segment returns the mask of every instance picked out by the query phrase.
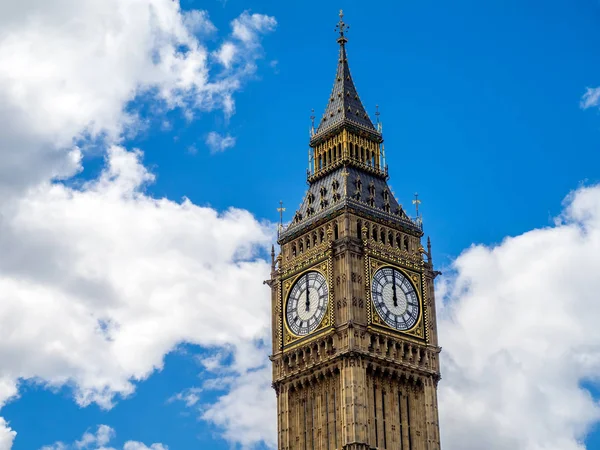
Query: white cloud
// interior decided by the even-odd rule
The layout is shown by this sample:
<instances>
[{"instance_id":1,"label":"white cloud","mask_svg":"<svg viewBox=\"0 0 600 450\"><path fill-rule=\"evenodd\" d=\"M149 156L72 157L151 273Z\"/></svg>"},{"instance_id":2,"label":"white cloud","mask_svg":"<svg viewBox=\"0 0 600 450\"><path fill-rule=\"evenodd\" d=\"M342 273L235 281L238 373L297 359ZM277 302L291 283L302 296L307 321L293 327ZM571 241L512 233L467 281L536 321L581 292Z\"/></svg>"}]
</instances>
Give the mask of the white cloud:
<instances>
[{"instance_id":1,"label":"white cloud","mask_svg":"<svg viewBox=\"0 0 600 450\"><path fill-rule=\"evenodd\" d=\"M174 395L167 401L170 403L176 401L180 401L184 403L186 407L191 407L197 404L200 399L200 394L203 390L200 388L189 388Z\"/></svg>"},{"instance_id":2,"label":"white cloud","mask_svg":"<svg viewBox=\"0 0 600 450\"><path fill-rule=\"evenodd\" d=\"M189 11L185 11L183 14L183 20L184 24L189 31L193 33L200 34L205 34L209 35L217 31L216 27L212 24L206 11L194 10Z\"/></svg>"},{"instance_id":3,"label":"white cloud","mask_svg":"<svg viewBox=\"0 0 600 450\"><path fill-rule=\"evenodd\" d=\"M116 434L114 429L106 425L99 425L95 433L85 432L81 439L72 444L66 444L62 442L57 442L51 445L42 447L40 450L77 450L81 449L86 450L117 450L115 447L106 447L114 438ZM159 443L155 443L148 446L142 443L135 441L128 441L123 445L122 450L168 450L168 447Z\"/></svg>"},{"instance_id":4,"label":"white cloud","mask_svg":"<svg viewBox=\"0 0 600 450\"><path fill-rule=\"evenodd\" d=\"M191 388L175 395L171 400L178 400L197 412L200 418L217 426L223 433L224 438L234 445L239 444L242 449L251 449L263 444L271 448L276 448L276 398L271 385L272 372L270 362L265 355L269 353L269 349L259 343L247 342L232 349L234 364L227 364L223 362L227 355L222 352L200 361L214 377L206 379L200 387ZM222 392L214 404L201 403L198 393L207 391ZM248 411L257 411L261 414L248 414ZM267 304L264 310L268 310Z\"/></svg>"},{"instance_id":5,"label":"white cloud","mask_svg":"<svg viewBox=\"0 0 600 450\"><path fill-rule=\"evenodd\" d=\"M598 270L600 266L600 186L580 189L568 197L563 214L552 227L534 230L513 238L508 238L495 247L475 246L465 251L452 265L456 275L441 283L448 303L440 315L440 340L443 350L440 390L442 439L445 448L466 450L473 449L575 450L585 448L583 441L591 426L600 419L600 406L582 386L583 381L598 383L600 379L600 331L596 322L600 314Z\"/></svg>"},{"instance_id":6,"label":"white cloud","mask_svg":"<svg viewBox=\"0 0 600 450\"><path fill-rule=\"evenodd\" d=\"M12 430L4 418L0 417L0 450L10 450L16 435L16 431Z\"/></svg>"},{"instance_id":7,"label":"white cloud","mask_svg":"<svg viewBox=\"0 0 600 450\"><path fill-rule=\"evenodd\" d=\"M257 369L245 371L230 381L231 385L227 393L221 396L215 404L205 406L201 413L202 419L212 422L224 431L224 436L229 442L241 444L242 449L255 448L259 443L264 443L271 448L276 448L276 399L271 384L272 371L269 364L265 364ZM256 414L248 414L248 411L261 412Z\"/></svg>"},{"instance_id":8,"label":"white cloud","mask_svg":"<svg viewBox=\"0 0 600 450\"><path fill-rule=\"evenodd\" d=\"M168 450L168 447L158 443L153 444L149 447L142 443L134 441L129 441L124 444L123 450Z\"/></svg>"},{"instance_id":9,"label":"white cloud","mask_svg":"<svg viewBox=\"0 0 600 450\"><path fill-rule=\"evenodd\" d=\"M235 147L236 138L229 135L222 135L214 131L207 134L205 142L209 148L211 153L213 154L222 152L229 148Z\"/></svg>"},{"instance_id":10,"label":"white cloud","mask_svg":"<svg viewBox=\"0 0 600 450\"><path fill-rule=\"evenodd\" d=\"M278 22L272 17L260 14L249 14L248 12L244 12L237 18L233 20L232 25L234 37L249 45L256 45L261 34L272 31Z\"/></svg>"},{"instance_id":11,"label":"white cloud","mask_svg":"<svg viewBox=\"0 0 600 450\"><path fill-rule=\"evenodd\" d=\"M75 447L78 449L87 449L93 446L98 446L103 447L109 443L116 435L115 431L110 427L106 425L99 425L97 429L95 434L88 432L84 433L81 439L75 442Z\"/></svg>"},{"instance_id":12,"label":"white cloud","mask_svg":"<svg viewBox=\"0 0 600 450\"><path fill-rule=\"evenodd\" d=\"M13 363L0 367L0 376L14 383L20 378L35 378L55 387L71 381L76 387L78 404L86 405L93 401L110 408L114 394L129 395L134 389L133 380L141 380L162 366L163 357L181 341L206 346L247 346L248 341L265 338L268 333L268 293L259 281L268 277L268 263L256 258L257 251L271 243L271 229L259 223L248 212L232 209L220 215L212 209L197 207L185 199L180 203L146 197L141 188L153 178L139 162L140 154L112 146L107 161L107 167L98 179L77 190L58 184L41 185L7 209L0 225L0 253L4 255L0 264L0 356Z\"/></svg>"},{"instance_id":13,"label":"white cloud","mask_svg":"<svg viewBox=\"0 0 600 450\"><path fill-rule=\"evenodd\" d=\"M0 166L0 197L5 198L7 192L20 191L28 186L52 177L69 177L80 169L80 152L74 145L79 141L107 140L114 143L143 125L130 103L141 95L155 100L155 110L181 108L192 117L194 109L222 109L229 115L235 110L233 95L255 68L254 60L260 57L260 35L273 29L276 20L266 16L242 14L234 23L265 23L253 27L247 26L252 45L245 41L236 41L239 66L230 65L226 75L211 65L208 51L199 38L216 30L205 11L181 11L178 1L168 0L32 0L27 2L1 2L0 7L0 26L4 32L0 35L0 120L3 125L0 135L0 152L3 156ZM232 26L233 35L239 27Z\"/></svg>"},{"instance_id":14,"label":"white cloud","mask_svg":"<svg viewBox=\"0 0 600 450\"><path fill-rule=\"evenodd\" d=\"M231 42L226 42L222 44L219 50L214 53L217 58L225 68L230 68L238 51L238 47Z\"/></svg>"},{"instance_id":15,"label":"white cloud","mask_svg":"<svg viewBox=\"0 0 600 450\"><path fill-rule=\"evenodd\" d=\"M184 341L204 346L236 348L267 337L269 313L261 306L268 303L268 292L258 281L268 276L268 265L256 256L272 239L272 228L255 220L248 212L232 209L222 213L194 205L186 199L180 202L151 198L143 190L154 178L141 163L141 151L128 151L117 145L144 125L132 102L139 98L151 102L156 115L178 107L191 119L197 110L219 109L230 115L234 110L234 94L255 68L254 59L261 57L260 34L275 27L254 27L251 43L234 39L235 28L226 40L240 46L226 72L212 63L200 38L216 32L205 11L182 11L177 0L33 0L0 3L0 112L0 320L0 356L6 363L0 367L0 406L17 397L19 380L33 380L46 386L73 386L76 400L82 406L95 402L108 409L117 397L132 394L136 383L162 367L164 355ZM82 149L94 144L107 153L106 166L99 177L78 188L55 182L83 170ZM0 417L0 450L10 449L16 432ZM143 444L128 442L124 450L147 449ZM81 439L103 440L99 432ZM148 448L160 450L160 443Z\"/></svg>"},{"instance_id":16,"label":"white cloud","mask_svg":"<svg viewBox=\"0 0 600 450\"><path fill-rule=\"evenodd\" d=\"M580 100L580 105L582 109L588 109L588 108L600 106L600 87L596 88L587 88L585 93L582 97L581 102Z\"/></svg>"}]
</instances>

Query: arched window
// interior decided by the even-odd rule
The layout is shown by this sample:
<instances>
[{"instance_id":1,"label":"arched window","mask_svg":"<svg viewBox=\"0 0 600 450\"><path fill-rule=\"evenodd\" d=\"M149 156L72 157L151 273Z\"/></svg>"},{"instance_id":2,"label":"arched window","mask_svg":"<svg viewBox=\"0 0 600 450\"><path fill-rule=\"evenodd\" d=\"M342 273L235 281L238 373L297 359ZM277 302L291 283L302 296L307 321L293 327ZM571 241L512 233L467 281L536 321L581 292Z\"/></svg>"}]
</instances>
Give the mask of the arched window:
<instances>
[{"instance_id":1,"label":"arched window","mask_svg":"<svg viewBox=\"0 0 600 450\"><path fill-rule=\"evenodd\" d=\"M390 231L388 234L388 241L389 245L393 247L394 243L393 237L393 233Z\"/></svg>"},{"instance_id":2,"label":"arched window","mask_svg":"<svg viewBox=\"0 0 600 450\"><path fill-rule=\"evenodd\" d=\"M297 256L296 244L294 244L296 243L292 244L292 256L295 257Z\"/></svg>"},{"instance_id":3,"label":"arched window","mask_svg":"<svg viewBox=\"0 0 600 450\"><path fill-rule=\"evenodd\" d=\"M334 224L334 238L336 241L339 237L339 233L338 224L336 221Z\"/></svg>"},{"instance_id":4,"label":"arched window","mask_svg":"<svg viewBox=\"0 0 600 450\"><path fill-rule=\"evenodd\" d=\"M303 253L303 242L302 238L299 242L299 252L302 253Z\"/></svg>"},{"instance_id":5,"label":"arched window","mask_svg":"<svg viewBox=\"0 0 600 450\"><path fill-rule=\"evenodd\" d=\"M379 240L378 239L377 227L373 227L373 240L375 241Z\"/></svg>"},{"instance_id":6,"label":"arched window","mask_svg":"<svg viewBox=\"0 0 600 450\"><path fill-rule=\"evenodd\" d=\"M323 162L322 155L319 155L318 162L318 168L320 171L323 167Z\"/></svg>"},{"instance_id":7,"label":"arched window","mask_svg":"<svg viewBox=\"0 0 600 450\"><path fill-rule=\"evenodd\" d=\"M364 162L365 158L364 146L363 148L361 145L360 150L361 154L360 158L361 162Z\"/></svg>"},{"instance_id":8,"label":"arched window","mask_svg":"<svg viewBox=\"0 0 600 450\"><path fill-rule=\"evenodd\" d=\"M381 240L382 244L386 245L386 234L384 229L382 229L381 232L380 237L381 235Z\"/></svg>"},{"instance_id":9,"label":"arched window","mask_svg":"<svg viewBox=\"0 0 600 450\"><path fill-rule=\"evenodd\" d=\"M402 247L401 242L401 238L400 234L396 234L396 247L399 249L403 248Z\"/></svg>"},{"instance_id":10,"label":"arched window","mask_svg":"<svg viewBox=\"0 0 600 450\"><path fill-rule=\"evenodd\" d=\"M309 250L311 246L310 236L306 236L305 239L305 243L306 241L305 246L308 251Z\"/></svg>"},{"instance_id":11,"label":"arched window","mask_svg":"<svg viewBox=\"0 0 600 450\"><path fill-rule=\"evenodd\" d=\"M323 243L325 239L325 234L323 229L322 227L319 231L320 244L321 243Z\"/></svg>"},{"instance_id":12,"label":"arched window","mask_svg":"<svg viewBox=\"0 0 600 450\"><path fill-rule=\"evenodd\" d=\"M328 154L328 164L331 164L332 162L332 150L330 147Z\"/></svg>"},{"instance_id":13,"label":"arched window","mask_svg":"<svg viewBox=\"0 0 600 450\"><path fill-rule=\"evenodd\" d=\"M408 236L404 236L403 243L404 241L404 250L408 251L409 249L409 240Z\"/></svg>"},{"instance_id":14,"label":"arched window","mask_svg":"<svg viewBox=\"0 0 600 450\"><path fill-rule=\"evenodd\" d=\"M357 222L357 235L356 235L358 239L362 239L362 222L363 221L359 220Z\"/></svg>"}]
</instances>

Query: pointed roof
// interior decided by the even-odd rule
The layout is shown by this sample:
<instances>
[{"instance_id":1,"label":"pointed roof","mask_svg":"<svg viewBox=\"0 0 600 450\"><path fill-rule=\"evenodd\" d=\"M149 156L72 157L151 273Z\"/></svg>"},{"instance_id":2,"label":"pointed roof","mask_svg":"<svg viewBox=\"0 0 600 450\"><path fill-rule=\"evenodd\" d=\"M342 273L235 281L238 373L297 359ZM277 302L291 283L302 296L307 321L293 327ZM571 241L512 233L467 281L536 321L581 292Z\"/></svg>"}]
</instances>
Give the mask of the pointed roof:
<instances>
[{"instance_id":1,"label":"pointed roof","mask_svg":"<svg viewBox=\"0 0 600 450\"><path fill-rule=\"evenodd\" d=\"M338 25L340 36L337 41L340 45L338 65L331 95L328 102L323 116L317 129L312 141L316 140L327 132L344 124L357 126L363 130L373 133L380 137L380 134L371 121L359 97L351 75L347 58L346 49L347 38L345 37L344 32L348 27L342 20L344 14L340 14L341 19Z\"/></svg>"}]
</instances>

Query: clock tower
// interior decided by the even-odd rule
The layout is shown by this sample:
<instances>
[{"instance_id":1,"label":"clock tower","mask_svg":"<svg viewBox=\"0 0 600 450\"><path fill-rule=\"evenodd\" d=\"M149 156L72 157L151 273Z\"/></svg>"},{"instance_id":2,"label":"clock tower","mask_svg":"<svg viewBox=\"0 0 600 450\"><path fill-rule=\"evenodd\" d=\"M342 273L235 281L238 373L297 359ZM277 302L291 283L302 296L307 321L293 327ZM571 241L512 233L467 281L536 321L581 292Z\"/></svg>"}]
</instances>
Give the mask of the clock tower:
<instances>
[{"instance_id":1,"label":"clock tower","mask_svg":"<svg viewBox=\"0 0 600 450\"><path fill-rule=\"evenodd\" d=\"M308 192L290 224L279 232L280 255L273 257L271 278L268 282L272 291L273 385L277 395L278 450L440 450L437 401L437 386L440 376L434 290L434 271L429 240L425 251L421 243L423 236L421 221L408 216L387 185L388 169L385 160L381 125L374 126L362 104L350 73L346 50L346 25L340 12L339 33L339 55L333 89L318 127L312 129L309 147Z\"/></svg>"}]
</instances>

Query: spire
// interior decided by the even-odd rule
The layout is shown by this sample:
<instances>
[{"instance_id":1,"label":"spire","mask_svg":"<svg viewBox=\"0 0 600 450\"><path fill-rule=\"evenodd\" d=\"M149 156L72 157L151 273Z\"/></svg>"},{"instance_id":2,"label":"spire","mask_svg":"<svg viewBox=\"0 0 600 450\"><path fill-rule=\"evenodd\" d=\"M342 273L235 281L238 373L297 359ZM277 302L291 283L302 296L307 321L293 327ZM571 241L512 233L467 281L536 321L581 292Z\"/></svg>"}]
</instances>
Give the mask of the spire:
<instances>
[{"instance_id":1,"label":"spire","mask_svg":"<svg viewBox=\"0 0 600 450\"><path fill-rule=\"evenodd\" d=\"M271 261L272 259L271 265L271 269L273 273L275 270L275 252L274 245L272 245L271 254Z\"/></svg>"},{"instance_id":2,"label":"spire","mask_svg":"<svg viewBox=\"0 0 600 450\"><path fill-rule=\"evenodd\" d=\"M426 261L430 264L432 264L431 247L431 241L429 236L428 235L427 242L427 251L428 261Z\"/></svg>"},{"instance_id":3,"label":"spire","mask_svg":"<svg viewBox=\"0 0 600 450\"><path fill-rule=\"evenodd\" d=\"M344 33L350 28L343 20L343 12L340 10L340 20L336 28L339 32L339 36L337 40L340 46L338 64L333 89L323 116L315 134L312 140L316 139L327 132L344 124L354 126L377 135L380 139L380 134L374 126L362 104L351 76L346 53L346 44L348 41Z\"/></svg>"}]
</instances>

